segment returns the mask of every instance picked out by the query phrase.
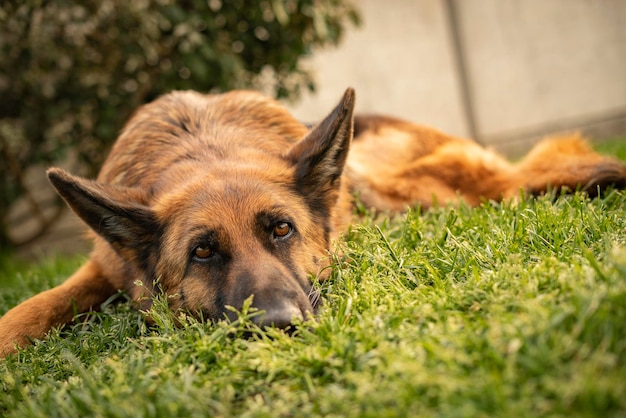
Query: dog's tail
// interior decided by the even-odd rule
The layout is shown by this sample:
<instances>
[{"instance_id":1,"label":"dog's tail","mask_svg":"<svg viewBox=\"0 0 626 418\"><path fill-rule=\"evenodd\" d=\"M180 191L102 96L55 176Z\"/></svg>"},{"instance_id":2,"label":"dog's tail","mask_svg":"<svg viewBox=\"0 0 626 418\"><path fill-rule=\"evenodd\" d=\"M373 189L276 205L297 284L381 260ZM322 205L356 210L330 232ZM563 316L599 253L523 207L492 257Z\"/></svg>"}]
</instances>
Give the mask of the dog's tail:
<instances>
[{"instance_id":1,"label":"dog's tail","mask_svg":"<svg viewBox=\"0 0 626 418\"><path fill-rule=\"evenodd\" d=\"M610 186L621 189L626 188L626 166L618 159L596 153L580 134L570 134L547 138L536 145L517 166L516 180L511 183L512 189L505 194L513 195L518 193L521 188L531 195L540 195L550 189L559 191L570 192L581 190L594 198Z\"/></svg>"}]
</instances>

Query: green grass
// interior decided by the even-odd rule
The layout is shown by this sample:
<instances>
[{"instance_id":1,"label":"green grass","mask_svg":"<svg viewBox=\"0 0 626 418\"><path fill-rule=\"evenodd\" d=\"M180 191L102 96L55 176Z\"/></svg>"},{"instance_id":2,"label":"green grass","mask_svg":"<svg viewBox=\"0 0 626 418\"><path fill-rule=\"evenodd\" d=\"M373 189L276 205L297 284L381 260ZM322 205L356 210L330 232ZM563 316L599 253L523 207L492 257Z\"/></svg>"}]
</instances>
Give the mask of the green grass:
<instances>
[{"instance_id":1,"label":"green grass","mask_svg":"<svg viewBox=\"0 0 626 418\"><path fill-rule=\"evenodd\" d=\"M368 216L348 234L330 280L322 285L325 304L319 318L290 337L274 329L263 333L252 325L246 309L235 323L204 324L186 317L178 327L163 301L157 301L152 313L158 323L153 329L146 326L141 315L122 303L110 303L102 313L86 317L0 363L0 415L11 417L140 416L443 416L526 417L549 416L626 416L626 194L614 191L602 199L590 200L580 195L497 204L486 203L478 208L439 208L422 214L417 210L392 218ZM10 278L0 292L0 314L25 297L63 281L85 258L79 257L26 267L7 258L1 274ZM252 338L237 338L246 331Z\"/></svg>"}]
</instances>

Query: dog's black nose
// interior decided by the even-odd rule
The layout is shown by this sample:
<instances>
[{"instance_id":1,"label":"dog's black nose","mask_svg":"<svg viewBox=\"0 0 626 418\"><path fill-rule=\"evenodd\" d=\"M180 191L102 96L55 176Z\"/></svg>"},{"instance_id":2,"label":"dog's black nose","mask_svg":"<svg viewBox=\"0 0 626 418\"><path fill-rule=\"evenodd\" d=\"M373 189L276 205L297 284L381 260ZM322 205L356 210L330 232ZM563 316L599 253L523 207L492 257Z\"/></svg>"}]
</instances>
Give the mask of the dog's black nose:
<instances>
[{"instance_id":1,"label":"dog's black nose","mask_svg":"<svg viewBox=\"0 0 626 418\"><path fill-rule=\"evenodd\" d=\"M283 304L282 306L265 309L263 314L254 317L252 321L261 327L267 326L271 326L282 329L285 329L291 326L294 320L303 320L303 315L301 311L297 306L290 304Z\"/></svg>"}]
</instances>

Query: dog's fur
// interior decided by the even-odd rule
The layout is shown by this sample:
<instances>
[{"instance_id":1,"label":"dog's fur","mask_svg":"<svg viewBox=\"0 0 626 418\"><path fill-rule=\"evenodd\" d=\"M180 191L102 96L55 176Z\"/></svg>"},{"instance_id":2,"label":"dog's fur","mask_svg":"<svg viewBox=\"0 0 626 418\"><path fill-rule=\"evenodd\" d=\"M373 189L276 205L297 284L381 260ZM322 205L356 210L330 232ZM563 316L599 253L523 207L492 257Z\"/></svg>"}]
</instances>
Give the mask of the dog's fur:
<instances>
[{"instance_id":1,"label":"dog's fur","mask_svg":"<svg viewBox=\"0 0 626 418\"><path fill-rule=\"evenodd\" d=\"M172 309L197 313L210 320L233 316L227 306L239 308L252 295L252 306L265 313L253 319L259 324L288 328L294 318L306 318L315 311L318 299L310 281L326 275L332 240L351 221L353 193L368 206L385 211L401 211L414 203L429 206L462 200L473 206L485 199L498 200L519 196L521 189L532 196L551 188L585 189L593 194L609 185L626 187L626 170L618 160L596 154L578 136L550 139L538 145L517 165L474 143L399 120L378 116L353 116L354 93L350 88L330 115L310 131L276 102L253 92L237 91L219 95L204 95L192 92L173 92L143 107L129 120L95 182L77 177L55 168L48 171L50 182L73 209L95 233L91 259L64 283L27 300L0 317L0 356L8 354L35 338L42 338L51 328L70 322L75 314L93 309L120 290L126 291L141 308L147 309L155 292L164 292Z\"/></svg>"}]
</instances>

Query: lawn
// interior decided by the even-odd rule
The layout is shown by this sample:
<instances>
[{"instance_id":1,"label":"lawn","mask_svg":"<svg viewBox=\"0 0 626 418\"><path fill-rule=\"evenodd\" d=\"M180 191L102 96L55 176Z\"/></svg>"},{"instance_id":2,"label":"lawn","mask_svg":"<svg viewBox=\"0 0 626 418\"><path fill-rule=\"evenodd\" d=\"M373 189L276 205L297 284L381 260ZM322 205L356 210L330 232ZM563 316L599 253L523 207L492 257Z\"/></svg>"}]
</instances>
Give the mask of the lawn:
<instances>
[{"instance_id":1,"label":"lawn","mask_svg":"<svg viewBox=\"0 0 626 418\"><path fill-rule=\"evenodd\" d=\"M275 330L263 332L253 326L248 318L255 313L244 309L237 322L206 324L182 316L179 327L160 299L151 312L158 325L147 328L142 315L123 303L109 303L100 314L86 317L0 363L0 415L11 417L142 416L242 416L265 417L294 416L438 416L449 417L626 416L626 193L613 191L602 199L590 200L579 194L499 204L485 202L480 208L448 207L421 213L418 208L396 217L364 215L362 225L347 233L330 280L321 285L325 302L317 321L306 323L292 337ZM24 298L63 281L86 257L52 259L33 267L4 257L0 293L0 315ZM626 140L617 140L600 148L625 158Z\"/></svg>"}]
</instances>

